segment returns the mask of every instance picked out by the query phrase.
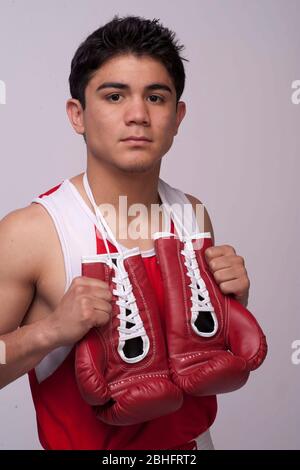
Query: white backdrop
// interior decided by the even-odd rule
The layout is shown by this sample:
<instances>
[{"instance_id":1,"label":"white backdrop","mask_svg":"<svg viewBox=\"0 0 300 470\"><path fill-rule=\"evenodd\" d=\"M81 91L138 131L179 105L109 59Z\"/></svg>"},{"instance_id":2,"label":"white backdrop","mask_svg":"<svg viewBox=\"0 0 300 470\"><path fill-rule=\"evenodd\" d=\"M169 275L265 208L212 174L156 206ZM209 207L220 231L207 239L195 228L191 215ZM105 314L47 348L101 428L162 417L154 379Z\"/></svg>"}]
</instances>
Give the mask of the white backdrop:
<instances>
[{"instance_id":1,"label":"white backdrop","mask_svg":"<svg viewBox=\"0 0 300 470\"><path fill-rule=\"evenodd\" d=\"M300 78L299 54L300 50L300 0L199 0L175 1L111 0L107 2L99 0L0 0L0 132L1 182L0 217L16 208L27 205L37 195L81 171L85 164L85 149L81 138L72 131L65 114L65 102L68 97L68 78L71 59L80 42L92 31L112 18L114 14L132 14L159 19L176 33L186 47L185 56L191 61L186 65L187 83L183 98L187 104L187 115L174 144L163 164L162 175L169 183L201 199L210 213L214 227L217 244L231 243L245 259L252 285L249 305L268 336L269 354L263 366L253 374L247 385L239 391L219 397L219 412L211 432L217 449L300 449L299 426L300 364L292 363L292 342L300 338L299 283L299 151L300 93L292 88ZM27 377L23 377L0 391L0 449L38 449L39 445Z\"/></svg>"}]
</instances>

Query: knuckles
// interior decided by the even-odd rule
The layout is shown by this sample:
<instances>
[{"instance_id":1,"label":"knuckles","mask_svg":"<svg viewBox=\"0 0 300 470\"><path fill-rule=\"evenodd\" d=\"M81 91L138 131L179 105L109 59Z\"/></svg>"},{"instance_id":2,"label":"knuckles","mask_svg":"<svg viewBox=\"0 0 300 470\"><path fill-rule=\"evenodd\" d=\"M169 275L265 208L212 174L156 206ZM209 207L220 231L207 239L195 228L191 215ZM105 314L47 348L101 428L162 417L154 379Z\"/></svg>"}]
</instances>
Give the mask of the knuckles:
<instances>
[{"instance_id":1,"label":"knuckles","mask_svg":"<svg viewBox=\"0 0 300 470\"><path fill-rule=\"evenodd\" d=\"M75 277L72 281L72 285L76 287L77 286L81 286L82 284L82 276L79 276Z\"/></svg>"},{"instance_id":2,"label":"knuckles","mask_svg":"<svg viewBox=\"0 0 300 470\"><path fill-rule=\"evenodd\" d=\"M79 306L84 309L87 308L91 307L90 300L87 296L83 295L80 296L79 295L77 301Z\"/></svg>"},{"instance_id":3,"label":"knuckles","mask_svg":"<svg viewBox=\"0 0 300 470\"><path fill-rule=\"evenodd\" d=\"M73 292L76 297L82 296L83 293L84 295L85 290L86 290L84 286L80 285L75 285L73 289Z\"/></svg>"},{"instance_id":4,"label":"knuckles","mask_svg":"<svg viewBox=\"0 0 300 470\"><path fill-rule=\"evenodd\" d=\"M215 271L217 268L217 264L215 260L213 260L208 263L208 264L211 271Z\"/></svg>"},{"instance_id":5,"label":"knuckles","mask_svg":"<svg viewBox=\"0 0 300 470\"><path fill-rule=\"evenodd\" d=\"M245 261L243 257L238 255L236 255L235 260L236 258L236 263L242 266L245 266Z\"/></svg>"},{"instance_id":6,"label":"knuckles","mask_svg":"<svg viewBox=\"0 0 300 470\"><path fill-rule=\"evenodd\" d=\"M224 295L231 294L232 292L228 285L228 282L221 282L219 285L219 287L221 291Z\"/></svg>"},{"instance_id":7,"label":"knuckles","mask_svg":"<svg viewBox=\"0 0 300 470\"><path fill-rule=\"evenodd\" d=\"M223 275L220 271L216 271L214 274L214 278L215 280L218 284L222 282L221 281L223 280Z\"/></svg>"},{"instance_id":8,"label":"knuckles","mask_svg":"<svg viewBox=\"0 0 300 470\"><path fill-rule=\"evenodd\" d=\"M234 248L230 245L226 244L227 245L223 245L224 251L226 255L236 255L236 252Z\"/></svg>"}]
</instances>

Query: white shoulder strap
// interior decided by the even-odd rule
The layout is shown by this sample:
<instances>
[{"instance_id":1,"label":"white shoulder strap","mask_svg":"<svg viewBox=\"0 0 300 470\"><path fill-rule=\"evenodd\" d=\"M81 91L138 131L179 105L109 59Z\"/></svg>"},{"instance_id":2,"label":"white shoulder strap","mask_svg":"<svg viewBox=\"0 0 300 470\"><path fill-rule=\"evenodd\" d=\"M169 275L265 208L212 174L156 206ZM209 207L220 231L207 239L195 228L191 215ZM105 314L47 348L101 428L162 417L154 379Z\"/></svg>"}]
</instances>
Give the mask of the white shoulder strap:
<instances>
[{"instance_id":1,"label":"white shoulder strap","mask_svg":"<svg viewBox=\"0 0 300 470\"><path fill-rule=\"evenodd\" d=\"M59 238L63 253L66 273L66 280L65 291L67 290L73 278L81 274L81 258L82 254L87 255L92 255L96 254L96 239L93 221L88 218L86 213L78 202L74 197L68 180L65 180L59 188L48 196L40 197L32 201L43 205L51 217L55 226Z\"/></svg>"},{"instance_id":2,"label":"white shoulder strap","mask_svg":"<svg viewBox=\"0 0 300 470\"><path fill-rule=\"evenodd\" d=\"M159 192L162 202L165 207L166 212L168 212L174 223L178 235L182 238L186 236L189 236L200 231L198 225L193 207L186 195L180 190L171 186L161 179L160 178L158 188Z\"/></svg>"}]
</instances>

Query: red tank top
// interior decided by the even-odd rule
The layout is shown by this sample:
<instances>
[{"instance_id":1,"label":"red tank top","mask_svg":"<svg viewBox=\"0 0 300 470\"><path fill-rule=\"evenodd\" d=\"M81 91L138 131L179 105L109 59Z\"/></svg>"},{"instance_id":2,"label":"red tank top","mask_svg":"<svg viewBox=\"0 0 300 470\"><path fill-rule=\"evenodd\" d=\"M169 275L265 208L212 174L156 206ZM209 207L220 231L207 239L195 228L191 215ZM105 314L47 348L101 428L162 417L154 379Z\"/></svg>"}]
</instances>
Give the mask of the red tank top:
<instances>
[{"instance_id":1,"label":"red tank top","mask_svg":"<svg viewBox=\"0 0 300 470\"><path fill-rule=\"evenodd\" d=\"M197 437L208 429L214 421L217 410L216 396L202 397L194 397L185 395L182 407L174 413L144 423L128 426L114 426L108 425L97 419L91 406L86 403L81 396L77 387L74 369L74 347L61 365L47 378L39 383L34 370L29 371L29 380L36 413L39 438L44 449L58 450L148 450L171 449L181 445ZM164 300L161 276L155 255L143 259L150 282L156 294L162 321L164 325ZM103 242L96 232L97 240L97 253L106 252ZM116 251L115 247L108 242L111 252ZM55 191L58 187L48 191L45 195Z\"/></svg>"}]
</instances>

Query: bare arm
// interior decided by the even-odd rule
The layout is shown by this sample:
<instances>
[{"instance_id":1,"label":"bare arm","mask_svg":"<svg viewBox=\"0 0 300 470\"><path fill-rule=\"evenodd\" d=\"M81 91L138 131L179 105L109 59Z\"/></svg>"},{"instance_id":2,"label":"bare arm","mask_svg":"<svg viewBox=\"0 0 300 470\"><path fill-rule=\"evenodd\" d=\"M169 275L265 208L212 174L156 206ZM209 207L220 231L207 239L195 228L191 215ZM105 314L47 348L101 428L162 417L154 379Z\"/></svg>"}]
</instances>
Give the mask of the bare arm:
<instances>
[{"instance_id":1,"label":"bare arm","mask_svg":"<svg viewBox=\"0 0 300 470\"><path fill-rule=\"evenodd\" d=\"M47 353L61 345L73 344L81 338L91 327L105 323L109 318L111 294L106 284L100 281L81 277L74 280L55 311L47 317L29 325L20 326L35 295L35 287L39 274L45 248L45 240L43 236L43 224L39 208L31 206L14 212L5 217L0 223L0 334L2 361L6 364L0 364L0 389L36 366Z\"/></svg>"},{"instance_id":2,"label":"bare arm","mask_svg":"<svg viewBox=\"0 0 300 470\"><path fill-rule=\"evenodd\" d=\"M41 320L30 325L23 326L10 333L4 335L0 335L0 340L4 342L5 354L4 359L6 364L0 364L0 389L18 378L36 366L47 353L53 349L53 345L51 337L51 332L47 333L44 326L45 321Z\"/></svg>"},{"instance_id":3,"label":"bare arm","mask_svg":"<svg viewBox=\"0 0 300 470\"><path fill-rule=\"evenodd\" d=\"M35 281L38 275L37 250L33 251L33 245L30 241L31 227L35 222L36 212L30 208L26 208L14 212L5 217L0 224L0 339L3 343L1 351L5 353L0 368L0 388L22 375L36 365L48 351L52 343L41 326L41 322L18 328L22 321L33 299L35 290Z\"/></svg>"}]
</instances>

